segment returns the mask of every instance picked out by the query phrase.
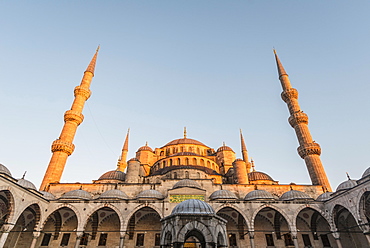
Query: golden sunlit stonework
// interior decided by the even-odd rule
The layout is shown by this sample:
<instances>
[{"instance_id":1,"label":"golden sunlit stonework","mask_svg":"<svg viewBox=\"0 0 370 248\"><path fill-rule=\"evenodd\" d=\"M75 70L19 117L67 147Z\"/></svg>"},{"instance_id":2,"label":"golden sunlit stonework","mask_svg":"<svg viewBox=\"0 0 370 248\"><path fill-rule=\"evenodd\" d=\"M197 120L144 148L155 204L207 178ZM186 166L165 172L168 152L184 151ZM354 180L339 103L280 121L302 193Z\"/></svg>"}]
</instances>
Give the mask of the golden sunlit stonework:
<instances>
[{"instance_id":1,"label":"golden sunlit stonework","mask_svg":"<svg viewBox=\"0 0 370 248\"><path fill-rule=\"evenodd\" d=\"M265 247L370 247L370 168L365 171L359 180L350 179L340 184L333 193L320 158L321 146L313 140L308 127L308 115L303 113L298 102L298 91L292 87L287 74L275 51L275 58L283 91L281 97L288 107L290 115L288 120L295 132L299 143L297 151L305 163L311 179L312 185L281 184L263 172L255 170L254 162L249 157L243 134L240 129L241 158L229 147L224 144L216 149L188 136L185 128L183 138L174 139L161 147L154 149L147 144L137 149L135 157L128 160L129 136L128 130L117 166L90 183L60 183L67 159L74 151L73 141L79 126L83 121L83 108L91 93L90 88L98 54L97 50L84 74L80 85L74 89L74 99L71 109L64 113L64 125L58 139L53 142L51 147L52 155L39 190L25 178L15 180L7 167L0 164L0 247L34 248L39 247L91 247L124 248L143 247L147 248L222 247L260 248Z\"/></svg>"}]
</instances>

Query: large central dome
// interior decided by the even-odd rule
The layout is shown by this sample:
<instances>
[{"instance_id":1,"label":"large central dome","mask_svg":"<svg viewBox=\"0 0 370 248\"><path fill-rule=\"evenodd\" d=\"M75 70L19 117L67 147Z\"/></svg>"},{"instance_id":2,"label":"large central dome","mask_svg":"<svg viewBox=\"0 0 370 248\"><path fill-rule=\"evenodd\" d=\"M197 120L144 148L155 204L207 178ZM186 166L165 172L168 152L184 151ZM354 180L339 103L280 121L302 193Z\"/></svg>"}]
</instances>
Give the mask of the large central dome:
<instances>
[{"instance_id":1,"label":"large central dome","mask_svg":"<svg viewBox=\"0 0 370 248\"><path fill-rule=\"evenodd\" d=\"M182 144L186 144L199 145L206 146L206 145L196 140L187 138L183 138L179 139L176 139L166 144L165 146L176 145Z\"/></svg>"}]
</instances>

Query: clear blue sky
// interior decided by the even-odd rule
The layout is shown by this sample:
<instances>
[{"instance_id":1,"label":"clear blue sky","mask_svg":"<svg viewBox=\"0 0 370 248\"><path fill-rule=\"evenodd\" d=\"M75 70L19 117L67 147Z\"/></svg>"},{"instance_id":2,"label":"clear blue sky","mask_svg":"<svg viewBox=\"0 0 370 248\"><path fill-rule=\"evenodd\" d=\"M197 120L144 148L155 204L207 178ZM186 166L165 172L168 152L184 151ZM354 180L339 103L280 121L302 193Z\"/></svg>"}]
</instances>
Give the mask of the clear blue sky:
<instances>
[{"instance_id":1,"label":"clear blue sky","mask_svg":"<svg viewBox=\"0 0 370 248\"><path fill-rule=\"evenodd\" d=\"M333 188L346 179L345 172L357 179L370 164L368 157L370 150L370 88L369 83L370 61L370 1L274 1L0 1L0 106L0 161L10 169L14 177L19 178L28 170L26 178L39 186L51 156L50 145L59 136L63 123L63 112L70 108L73 98L73 88L78 84L98 44L101 48L91 89L93 93L84 110L85 120L77 131L75 152L68 160L62 182L89 182L107 171L115 169L127 129L131 128L129 157L135 156L135 151L147 141L152 148L159 147L174 139L182 137L184 125L188 130L188 137L196 139L216 149L224 142L240 155L239 128L242 128L250 155L255 161L256 169L267 173L281 183L296 183L309 184L310 180L303 160L296 153L298 143L294 132L287 122L288 109L280 97L281 87L278 80L272 48L276 48L294 87L299 91L301 109L311 117L309 127L314 138L322 147L322 159Z\"/></svg>"}]
</instances>

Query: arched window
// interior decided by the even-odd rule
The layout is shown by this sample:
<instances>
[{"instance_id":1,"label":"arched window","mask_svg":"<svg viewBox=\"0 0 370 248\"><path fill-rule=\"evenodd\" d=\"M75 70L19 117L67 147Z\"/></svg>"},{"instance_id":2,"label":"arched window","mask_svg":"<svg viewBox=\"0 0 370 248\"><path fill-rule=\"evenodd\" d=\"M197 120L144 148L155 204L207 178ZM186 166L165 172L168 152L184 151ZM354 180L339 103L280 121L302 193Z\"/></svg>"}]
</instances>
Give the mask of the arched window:
<instances>
[{"instance_id":1,"label":"arched window","mask_svg":"<svg viewBox=\"0 0 370 248\"><path fill-rule=\"evenodd\" d=\"M200 154L200 148L198 146L197 150L197 154Z\"/></svg>"},{"instance_id":2,"label":"arched window","mask_svg":"<svg viewBox=\"0 0 370 248\"><path fill-rule=\"evenodd\" d=\"M188 165L189 165L189 159L187 157L185 160L185 164Z\"/></svg>"},{"instance_id":3,"label":"arched window","mask_svg":"<svg viewBox=\"0 0 370 248\"><path fill-rule=\"evenodd\" d=\"M201 177L200 172L197 172L197 178L200 179Z\"/></svg>"},{"instance_id":4,"label":"arched window","mask_svg":"<svg viewBox=\"0 0 370 248\"><path fill-rule=\"evenodd\" d=\"M197 159L195 158L193 158L193 165L197 165Z\"/></svg>"},{"instance_id":5,"label":"arched window","mask_svg":"<svg viewBox=\"0 0 370 248\"><path fill-rule=\"evenodd\" d=\"M210 168L211 166L210 161L207 161L207 167Z\"/></svg>"},{"instance_id":6,"label":"arched window","mask_svg":"<svg viewBox=\"0 0 370 248\"><path fill-rule=\"evenodd\" d=\"M177 179L177 174L178 173L174 172L173 177L175 179Z\"/></svg>"},{"instance_id":7,"label":"arched window","mask_svg":"<svg viewBox=\"0 0 370 248\"><path fill-rule=\"evenodd\" d=\"M189 179L189 172L187 171L185 171L185 178L188 179Z\"/></svg>"},{"instance_id":8,"label":"arched window","mask_svg":"<svg viewBox=\"0 0 370 248\"><path fill-rule=\"evenodd\" d=\"M181 147L181 152L184 152L184 147Z\"/></svg>"},{"instance_id":9,"label":"arched window","mask_svg":"<svg viewBox=\"0 0 370 248\"><path fill-rule=\"evenodd\" d=\"M202 158L200 161L200 165L203 166L204 166L204 160Z\"/></svg>"},{"instance_id":10,"label":"arched window","mask_svg":"<svg viewBox=\"0 0 370 248\"><path fill-rule=\"evenodd\" d=\"M160 156L164 156L164 152L162 150L160 153Z\"/></svg>"},{"instance_id":11,"label":"arched window","mask_svg":"<svg viewBox=\"0 0 370 248\"><path fill-rule=\"evenodd\" d=\"M189 152L193 152L193 147L189 147L189 151L188 149Z\"/></svg>"},{"instance_id":12,"label":"arched window","mask_svg":"<svg viewBox=\"0 0 370 248\"><path fill-rule=\"evenodd\" d=\"M181 165L181 159L180 158L176 159L178 160L178 165Z\"/></svg>"},{"instance_id":13,"label":"arched window","mask_svg":"<svg viewBox=\"0 0 370 248\"><path fill-rule=\"evenodd\" d=\"M166 161L163 161L163 167L162 168L166 167Z\"/></svg>"},{"instance_id":14,"label":"arched window","mask_svg":"<svg viewBox=\"0 0 370 248\"><path fill-rule=\"evenodd\" d=\"M173 164L172 159L170 159L169 162L169 166L172 166Z\"/></svg>"}]
</instances>

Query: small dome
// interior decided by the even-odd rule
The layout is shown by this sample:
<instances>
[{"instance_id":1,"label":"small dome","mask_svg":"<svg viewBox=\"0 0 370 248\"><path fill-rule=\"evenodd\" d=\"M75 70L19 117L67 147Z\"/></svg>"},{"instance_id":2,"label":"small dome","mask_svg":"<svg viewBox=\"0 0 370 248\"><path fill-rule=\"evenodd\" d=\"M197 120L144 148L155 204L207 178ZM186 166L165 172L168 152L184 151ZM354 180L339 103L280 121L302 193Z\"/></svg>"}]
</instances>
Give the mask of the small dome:
<instances>
[{"instance_id":1,"label":"small dome","mask_svg":"<svg viewBox=\"0 0 370 248\"><path fill-rule=\"evenodd\" d=\"M111 189L113 190L109 190L103 193L99 196L99 199L117 199L128 200L129 198L123 191L116 189Z\"/></svg>"},{"instance_id":2,"label":"small dome","mask_svg":"<svg viewBox=\"0 0 370 248\"><path fill-rule=\"evenodd\" d=\"M276 198L269 192L265 190L253 190L246 195L244 199L245 201L258 200L275 200Z\"/></svg>"},{"instance_id":3,"label":"small dome","mask_svg":"<svg viewBox=\"0 0 370 248\"><path fill-rule=\"evenodd\" d=\"M90 194L87 191L80 189L76 190L73 190L65 193L59 198L62 199L75 199L90 200L92 198Z\"/></svg>"},{"instance_id":4,"label":"small dome","mask_svg":"<svg viewBox=\"0 0 370 248\"><path fill-rule=\"evenodd\" d=\"M0 165L0 174L5 174L11 177L12 176L10 171L9 170L5 165L1 164Z\"/></svg>"},{"instance_id":5,"label":"small dome","mask_svg":"<svg viewBox=\"0 0 370 248\"><path fill-rule=\"evenodd\" d=\"M331 198L331 194L333 194L333 192L326 192L322 194L317 197L316 201L320 201L320 202L329 200Z\"/></svg>"},{"instance_id":6,"label":"small dome","mask_svg":"<svg viewBox=\"0 0 370 248\"><path fill-rule=\"evenodd\" d=\"M143 146L138 149L138 153L140 151L149 151L153 152L152 148L147 145Z\"/></svg>"},{"instance_id":7,"label":"small dome","mask_svg":"<svg viewBox=\"0 0 370 248\"><path fill-rule=\"evenodd\" d=\"M233 149L225 145L222 146L216 150L218 151L216 152L229 151L235 152L232 150Z\"/></svg>"},{"instance_id":8,"label":"small dome","mask_svg":"<svg viewBox=\"0 0 370 248\"><path fill-rule=\"evenodd\" d=\"M255 171L248 173L249 182L250 181L265 180L274 181L270 176L263 172Z\"/></svg>"},{"instance_id":9,"label":"small dome","mask_svg":"<svg viewBox=\"0 0 370 248\"><path fill-rule=\"evenodd\" d=\"M137 161L141 162L136 158L131 158L131 159L127 161Z\"/></svg>"},{"instance_id":10,"label":"small dome","mask_svg":"<svg viewBox=\"0 0 370 248\"><path fill-rule=\"evenodd\" d=\"M176 139L166 144L165 146L174 145L183 144L187 144L200 145L205 146L204 144L196 140L187 138L184 138L180 139Z\"/></svg>"},{"instance_id":11,"label":"small dome","mask_svg":"<svg viewBox=\"0 0 370 248\"><path fill-rule=\"evenodd\" d=\"M137 195L137 198L148 198L163 199L164 197L159 191L151 189L147 189L149 190L145 190L141 192Z\"/></svg>"},{"instance_id":12,"label":"small dome","mask_svg":"<svg viewBox=\"0 0 370 248\"><path fill-rule=\"evenodd\" d=\"M370 175L370 167L366 169L361 178L364 178Z\"/></svg>"},{"instance_id":13,"label":"small dome","mask_svg":"<svg viewBox=\"0 0 370 248\"><path fill-rule=\"evenodd\" d=\"M30 189L37 190L34 184L31 182L27 180L22 178L23 179L18 179L17 184L18 184L25 188Z\"/></svg>"},{"instance_id":14,"label":"small dome","mask_svg":"<svg viewBox=\"0 0 370 248\"><path fill-rule=\"evenodd\" d=\"M190 152L178 152L180 153L176 153L169 156L200 156L198 154Z\"/></svg>"},{"instance_id":15,"label":"small dome","mask_svg":"<svg viewBox=\"0 0 370 248\"><path fill-rule=\"evenodd\" d=\"M52 193L45 191L39 191L43 196L45 199L50 200L54 200L55 198L55 197Z\"/></svg>"},{"instance_id":16,"label":"small dome","mask_svg":"<svg viewBox=\"0 0 370 248\"><path fill-rule=\"evenodd\" d=\"M184 179L176 183L173 187L173 189L186 187L202 189L200 185L197 182L190 179Z\"/></svg>"},{"instance_id":17,"label":"small dome","mask_svg":"<svg viewBox=\"0 0 370 248\"><path fill-rule=\"evenodd\" d=\"M210 196L210 198L211 200L226 199L234 200L238 199L234 193L228 190L220 190L213 192Z\"/></svg>"},{"instance_id":18,"label":"small dome","mask_svg":"<svg viewBox=\"0 0 370 248\"><path fill-rule=\"evenodd\" d=\"M284 193L280 198L280 200L284 201L301 200L312 200L312 198L308 195L305 193L301 191L294 190L290 190L290 191Z\"/></svg>"},{"instance_id":19,"label":"small dome","mask_svg":"<svg viewBox=\"0 0 370 248\"><path fill-rule=\"evenodd\" d=\"M357 185L357 182L354 180L349 180L345 181L340 184L339 185L336 190L336 192L344 190L347 190L352 188Z\"/></svg>"},{"instance_id":20,"label":"small dome","mask_svg":"<svg viewBox=\"0 0 370 248\"><path fill-rule=\"evenodd\" d=\"M197 199L189 199L180 203L172 210L172 214L189 214L193 215L202 214L215 214L215 212L211 206L205 202Z\"/></svg>"},{"instance_id":21,"label":"small dome","mask_svg":"<svg viewBox=\"0 0 370 248\"><path fill-rule=\"evenodd\" d=\"M109 171L105 173L101 176L100 177L98 180L117 180L124 181L125 179L125 173L121 171L117 170L113 170L115 171Z\"/></svg>"}]
</instances>

